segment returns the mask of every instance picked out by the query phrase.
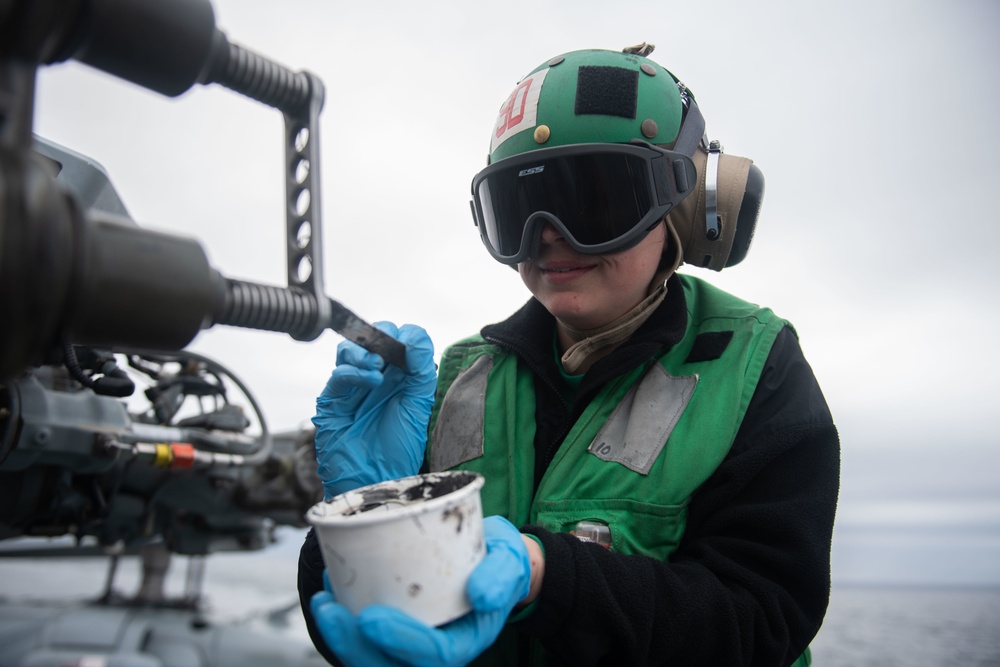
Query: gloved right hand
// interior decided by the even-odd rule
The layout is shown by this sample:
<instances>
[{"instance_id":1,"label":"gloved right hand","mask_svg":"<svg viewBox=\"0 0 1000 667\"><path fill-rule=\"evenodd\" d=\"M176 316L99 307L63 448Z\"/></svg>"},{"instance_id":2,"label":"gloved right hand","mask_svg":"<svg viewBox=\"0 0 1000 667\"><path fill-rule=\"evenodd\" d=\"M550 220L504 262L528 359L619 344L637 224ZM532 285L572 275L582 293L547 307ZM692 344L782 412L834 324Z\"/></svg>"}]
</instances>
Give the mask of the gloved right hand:
<instances>
[{"instance_id":1,"label":"gloved right hand","mask_svg":"<svg viewBox=\"0 0 1000 667\"><path fill-rule=\"evenodd\" d=\"M531 582L531 562L524 538L509 521L499 516L489 516L483 522L486 556L470 575L466 589L472 610L464 616L439 627L431 627L396 609L380 605L372 605L361 610L357 617L335 600L324 572L325 589L312 596L310 606L317 628L332 652L348 667L461 667L469 663L495 642L515 605L529 595Z\"/></svg>"},{"instance_id":2,"label":"gloved right hand","mask_svg":"<svg viewBox=\"0 0 1000 667\"><path fill-rule=\"evenodd\" d=\"M326 499L361 486L417 474L424 457L428 426L436 384L436 368L433 358L433 345L426 331L419 326L407 324L398 328L390 322L377 322L375 326L406 344L406 371L385 363L381 357L347 340L338 345L337 364L316 403L317 411L312 421L316 428L315 447L319 474L322 480Z\"/></svg>"}]
</instances>

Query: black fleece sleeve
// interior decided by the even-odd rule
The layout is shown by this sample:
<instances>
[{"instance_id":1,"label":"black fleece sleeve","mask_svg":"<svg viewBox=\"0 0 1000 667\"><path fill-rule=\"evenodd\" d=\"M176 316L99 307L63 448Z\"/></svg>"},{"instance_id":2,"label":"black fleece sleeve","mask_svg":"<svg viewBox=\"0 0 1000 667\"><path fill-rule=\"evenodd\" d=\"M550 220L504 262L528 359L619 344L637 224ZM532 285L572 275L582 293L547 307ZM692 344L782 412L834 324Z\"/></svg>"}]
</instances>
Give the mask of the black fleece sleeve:
<instances>
[{"instance_id":1,"label":"black fleece sleeve","mask_svg":"<svg viewBox=\"0 0 1000 667\"><path fill-rule=\"evenodd\" d=\"M298 580L297 584L300 602L308 633L314 645L323 657L332 665L339 667L342 665L330 650L316 627L310 604L312 596L323 589L322 575L325 567L323 562L320 548L314 530L310 528L300 551L298 567Z\"/></svg>"},{"instance_id":2,"label":"black fleece sleeve","mask_svg":"<svg viewBox=\"0 0 1000 667\"><path fill-rule=\"evenodd\" d=\"M792 330L785 328L778 337L732 449L720 467L692 497L683 541L667 564L648 557L620 555L564 534L555 534L534 526L522 529L539 537L545 548L547 568L535 613L517 624L519 631L538 638L555 659L574 665L768 665L789 665L802 653L821 625L829 599L830 546L839 484L839 439L825 400Z\"/></svg>"}]
</instances>

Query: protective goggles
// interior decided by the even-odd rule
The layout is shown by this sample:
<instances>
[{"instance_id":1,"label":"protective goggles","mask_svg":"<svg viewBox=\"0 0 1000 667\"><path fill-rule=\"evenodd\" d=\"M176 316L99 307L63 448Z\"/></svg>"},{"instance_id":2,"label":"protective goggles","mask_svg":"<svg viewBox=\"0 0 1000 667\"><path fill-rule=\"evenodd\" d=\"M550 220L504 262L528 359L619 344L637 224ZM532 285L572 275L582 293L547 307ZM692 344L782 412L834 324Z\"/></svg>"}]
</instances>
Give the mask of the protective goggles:
<instances>
[{"instance_id":1,"label":"protective goggles","mask_svg":"<svg viewBox=\"0 0 1000 667\"><path fill-rule=\"evenodd\" d=\"M663 149L644 142L634 141L627 144L580 144L535 150L501 160L483 169L472 180L472 211L483 241L492 256L502 263L514 265L536 255L542 228L551 223L575 251L588 254L605 254L625 250L638 242L697 186L697 175L692 160L684 154Z\"/></svg>"}]
</instances>

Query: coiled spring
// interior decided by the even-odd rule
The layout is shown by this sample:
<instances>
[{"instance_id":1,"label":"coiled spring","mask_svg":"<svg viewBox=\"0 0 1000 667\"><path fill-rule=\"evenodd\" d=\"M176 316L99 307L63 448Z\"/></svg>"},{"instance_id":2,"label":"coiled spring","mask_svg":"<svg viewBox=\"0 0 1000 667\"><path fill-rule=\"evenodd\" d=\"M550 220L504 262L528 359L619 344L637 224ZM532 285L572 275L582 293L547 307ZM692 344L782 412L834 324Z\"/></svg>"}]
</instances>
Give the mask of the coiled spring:
<instances>
[{"instance_id":1,"label":"coiled spring","mask_svg":"<svg viewBox=\"0 0 1000 667\"><path fill-rule=\"evenodd\" d=\"M303 73L294 71L227 40L225 44L227 48L216 54L213 68L215 72L214 82L253 99L285 112L296 112L309 102L310 96L308 77Z\"/></svg>"},{"instance_id":2,"label":"coiled spring","mask_svg":"<svg viewBox=\"0 0 1000 667\"><path fill-rule=\"evenodd\" d=\"M225 300L222 314L214 323L290 334L294 337L304 336L314 329L318 316L318 305L314 297L301 290L264 285L226 278Z\"/></svg>"}]
</instances>

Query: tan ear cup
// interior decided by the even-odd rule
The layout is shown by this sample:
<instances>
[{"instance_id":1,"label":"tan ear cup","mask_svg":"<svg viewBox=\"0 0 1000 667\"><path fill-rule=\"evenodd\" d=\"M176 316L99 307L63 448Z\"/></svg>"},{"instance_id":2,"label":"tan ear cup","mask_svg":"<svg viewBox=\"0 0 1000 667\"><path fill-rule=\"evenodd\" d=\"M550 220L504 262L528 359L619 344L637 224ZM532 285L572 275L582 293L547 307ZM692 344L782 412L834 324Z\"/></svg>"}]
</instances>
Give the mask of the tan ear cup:
<instances>
[{"instance_id":1,"label":"tan ear cup","mask_svg":"<svg viewBox=\"0 0 1000 667\"><path fill-rule=\"evenodd\" d=\"M752 160L724 153L719 156L717 184L718 191L717 210L721 232L717 240L710 240L706 234L706 168L708 161L708 151L700 145L692 157L698 176L698 191L686 197L667 217L679 236L683 250L684 261L690 265L720 271L724 268L733 246L739 212L743 199Z\"/></svg>"}]
</instances>

